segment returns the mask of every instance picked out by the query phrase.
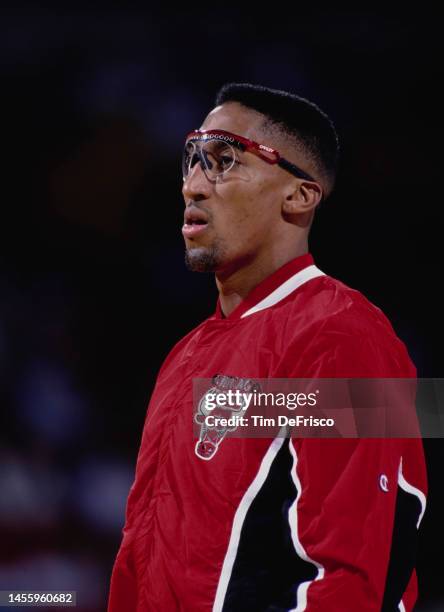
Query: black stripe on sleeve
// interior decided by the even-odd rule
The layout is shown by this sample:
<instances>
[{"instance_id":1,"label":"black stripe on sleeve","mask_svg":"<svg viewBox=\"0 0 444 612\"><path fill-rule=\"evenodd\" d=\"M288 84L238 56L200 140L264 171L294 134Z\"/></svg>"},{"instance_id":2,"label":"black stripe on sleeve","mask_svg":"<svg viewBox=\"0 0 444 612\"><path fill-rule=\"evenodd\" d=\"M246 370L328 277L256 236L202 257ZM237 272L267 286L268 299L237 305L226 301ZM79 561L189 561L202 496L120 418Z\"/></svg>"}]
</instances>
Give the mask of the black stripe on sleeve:
<instances>
[{"instance_id":1,"label":"black stripe on sleeve","mask_svg":"<svg viewBox=\"0 0 444 612\"><path fill-rule=\"evenodd\" d=\"M409 493L398 487L391 550L382 608L380 612L399 612L399 604L407 586L416 563L418 532L416 525L421 512L421 503L417 496Z\"/></svg>"}]
</instances>

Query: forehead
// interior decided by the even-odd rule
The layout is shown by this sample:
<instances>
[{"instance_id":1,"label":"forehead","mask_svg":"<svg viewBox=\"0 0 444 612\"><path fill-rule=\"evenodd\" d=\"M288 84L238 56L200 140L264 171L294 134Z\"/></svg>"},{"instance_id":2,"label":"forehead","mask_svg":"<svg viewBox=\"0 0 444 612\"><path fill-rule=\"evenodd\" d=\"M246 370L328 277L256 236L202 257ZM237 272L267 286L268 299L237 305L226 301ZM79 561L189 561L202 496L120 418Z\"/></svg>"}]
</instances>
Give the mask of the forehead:
<instances>
[{"instance_id":1,"label":"forehead","mask_svg":"<svg viewBox=\"0 0 444 612\"><path fill-rule=\"evenodd\" d=\"M256 111L247 108L235 102L229 102L214 108L206 117L200 128L201 130L218 129L227 131L251 139L249 140L260 141L264 139L264 134L261 128L264 121L264 116Z\"/></svg>"}]
</instances>

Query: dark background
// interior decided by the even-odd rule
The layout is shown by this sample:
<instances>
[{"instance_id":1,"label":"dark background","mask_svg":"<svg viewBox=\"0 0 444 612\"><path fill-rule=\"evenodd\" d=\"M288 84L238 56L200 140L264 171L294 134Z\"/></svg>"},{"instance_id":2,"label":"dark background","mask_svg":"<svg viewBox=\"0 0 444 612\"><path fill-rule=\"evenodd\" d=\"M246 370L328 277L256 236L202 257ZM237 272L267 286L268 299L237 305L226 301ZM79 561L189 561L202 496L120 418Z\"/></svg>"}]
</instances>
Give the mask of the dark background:
<instances>
[{"instance_id":1,"label":"dark background","mask_svg":"<svg viewBox=\"0 0 444 612\"><path fill-rule=\"evenodd\" d=\"M0 589L76 589L81 612L104 611L111 567L116 553L147 404L158 368L174 342L214 310L216 294L212 276L190 274L183 263L180 157L184 134L199 126L212 105L216 91L225 81L247 81L290 90L316 102L334 119L344 152L335 195L320 209L310 244L319 268L361 291L385 312L408 347L421 377L443 377L440 283L442 279L441 236L441 144L437 135L442 110L437 99L442 53L440 23L436 16L331 10L287 12L282 4L239 10L228 5L178 11L147 8L147 3L131 3L125 8L82 9L76 4L17 4L0 19L1 116L0 329L0 535ZM418 569L421 593L418 611L442 610L444 605L440 559L443 541L442 440L425 441L431 492L421 534Z\"/></svg>"}]
</instances>

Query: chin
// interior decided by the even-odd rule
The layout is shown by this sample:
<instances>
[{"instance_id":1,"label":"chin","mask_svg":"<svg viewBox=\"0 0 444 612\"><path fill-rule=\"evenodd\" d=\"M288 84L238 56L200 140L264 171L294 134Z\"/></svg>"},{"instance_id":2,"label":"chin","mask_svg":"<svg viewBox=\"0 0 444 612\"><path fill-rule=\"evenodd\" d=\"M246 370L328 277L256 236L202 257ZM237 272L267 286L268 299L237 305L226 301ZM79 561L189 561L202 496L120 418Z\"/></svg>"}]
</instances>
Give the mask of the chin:
<instances>
[{"instance_id":1,"label":"chin","mask_svg":"<svg viewBox=\"0 0 444 612\"><path fill-rule=\"evenodd\" d=\"M215 272L220 267L221 263L220 250L216 247L195 247L186 249L185 256L185 264L189 270L199 272Z\"/></svg>"}]
</instances>

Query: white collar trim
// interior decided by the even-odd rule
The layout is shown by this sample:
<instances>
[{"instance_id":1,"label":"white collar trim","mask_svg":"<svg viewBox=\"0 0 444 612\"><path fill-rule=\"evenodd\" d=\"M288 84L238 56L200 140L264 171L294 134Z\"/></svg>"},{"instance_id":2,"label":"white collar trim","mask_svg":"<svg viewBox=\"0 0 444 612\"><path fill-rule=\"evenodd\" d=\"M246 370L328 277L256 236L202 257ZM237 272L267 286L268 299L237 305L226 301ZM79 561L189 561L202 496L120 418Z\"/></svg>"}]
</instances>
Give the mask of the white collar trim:
<instances>
[{"instance_id":1,"label":"white collar trim","mask_svg":"<svg viewBox=\"0 0 444 612\"><path fill-rule=\"evenodd\" d=\"M314 265L310 265L297 273L288 279L271 293L257 304L242 314L240 318L243 318L272 306L276 304L285 298L291 293L310 280L317 277L325 275L325 273L323 272Z\"/></svg>"}]
</instances>

